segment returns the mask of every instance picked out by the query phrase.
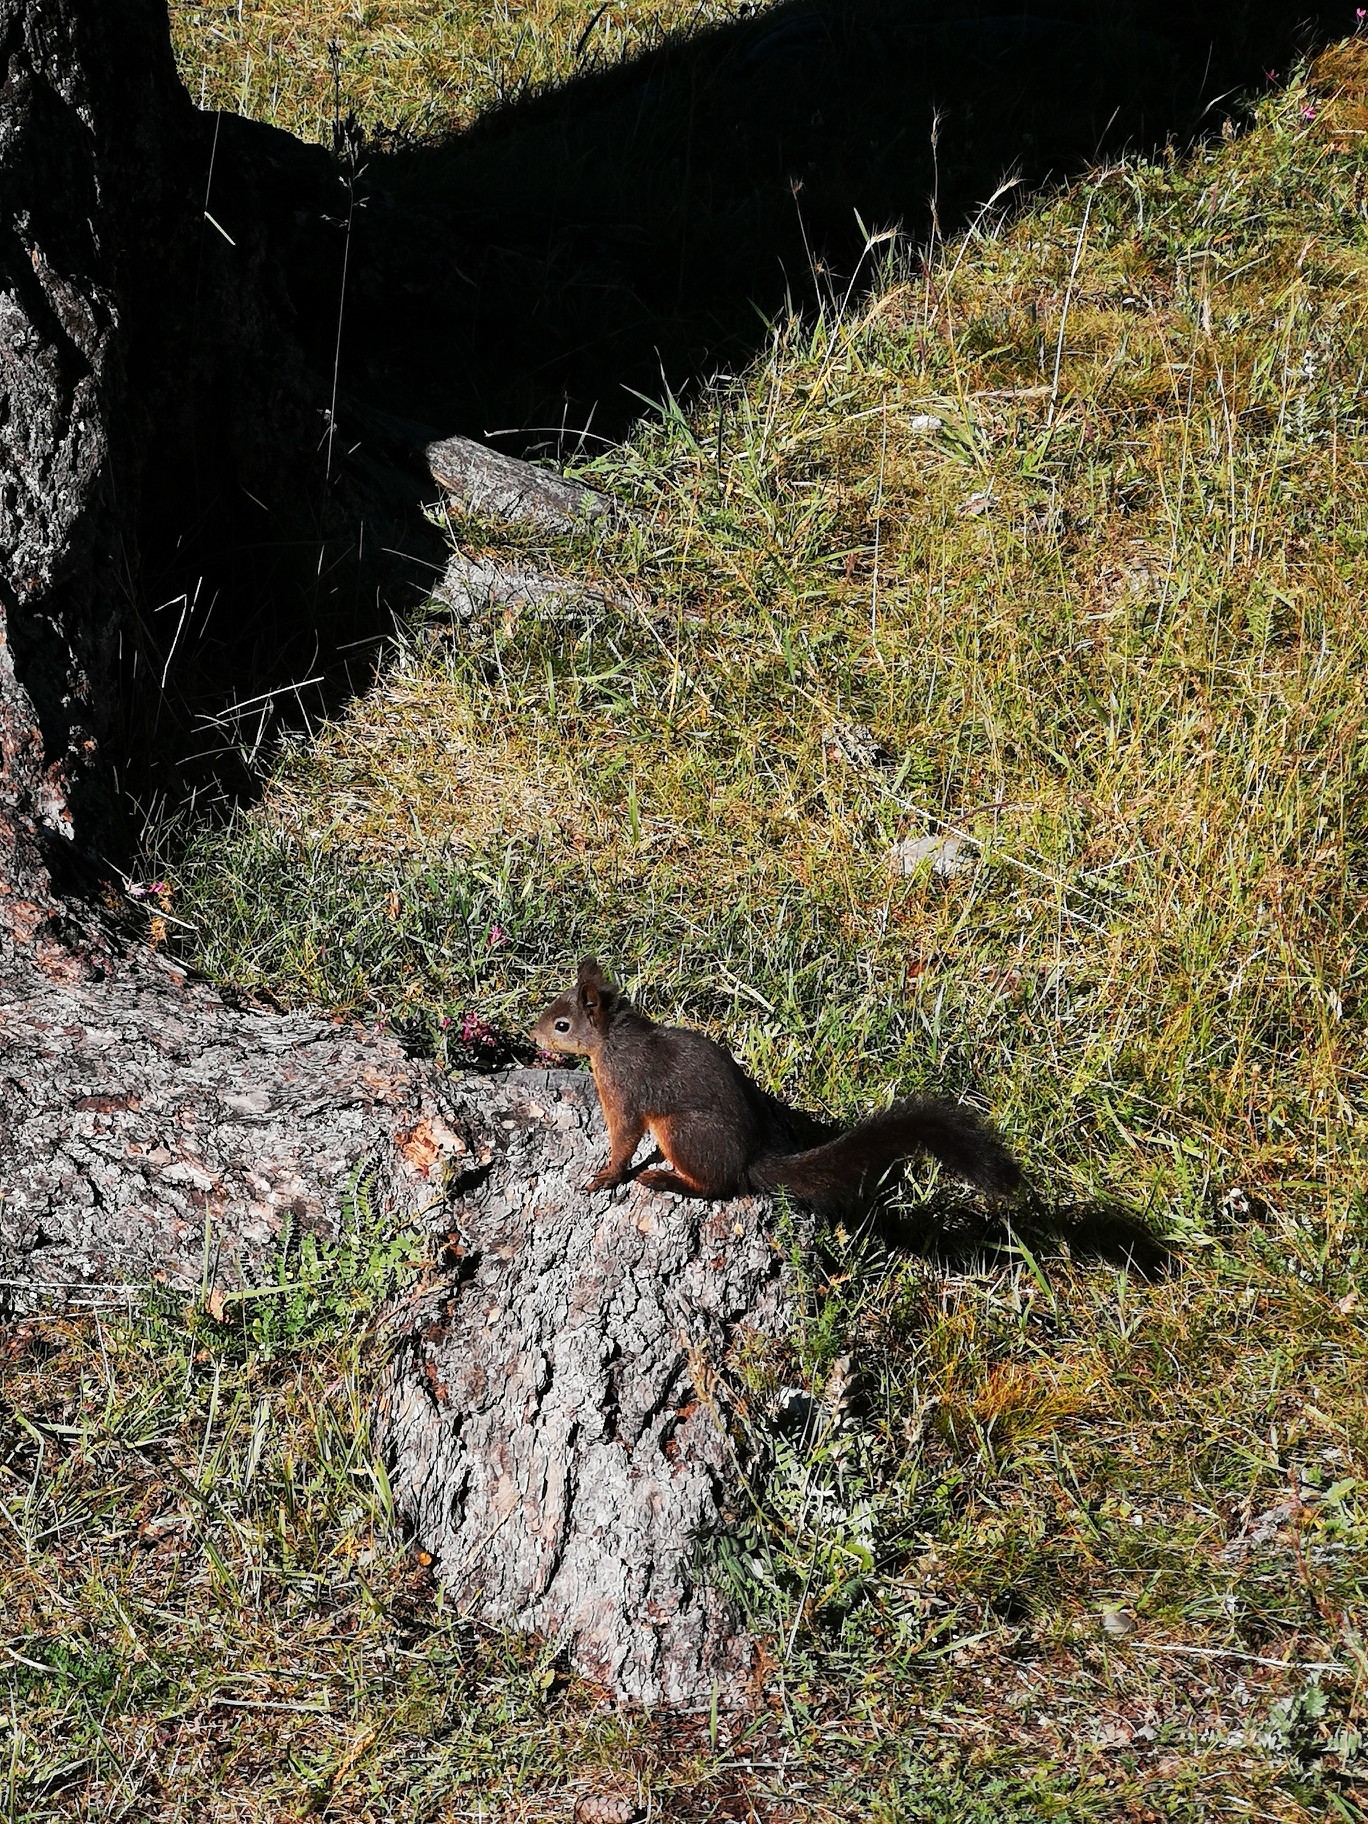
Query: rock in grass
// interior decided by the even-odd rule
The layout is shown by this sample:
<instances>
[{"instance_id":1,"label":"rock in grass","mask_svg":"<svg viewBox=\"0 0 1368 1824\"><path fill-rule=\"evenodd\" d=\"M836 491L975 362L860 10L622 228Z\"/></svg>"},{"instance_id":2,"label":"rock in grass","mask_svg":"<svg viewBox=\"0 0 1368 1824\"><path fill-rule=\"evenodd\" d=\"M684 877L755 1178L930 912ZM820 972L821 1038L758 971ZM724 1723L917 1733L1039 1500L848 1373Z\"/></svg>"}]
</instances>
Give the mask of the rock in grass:
<instances>
[{"instance_id":1,"label":"rock in grass","mask_svg":"<svg viewBox=\"0 0 1368 1824\"><path fill-rule=\"evenodd\" d=\"M890 863L896 872L906 877L913 875L929 863L932 874L946 881L971 871L976 864L978 851L974 843L965 837L933 833L919 838L908 838L894 845L889 854Z\"/></svg>"},{"instance_id":2,"label":"rock in grass","mask_svg":"<svg viewBox=\"0 0 1368 1824\"><path fill-rule=\"evenodd\" d=\"M433 600L444 604L462 621L472 620L492 610L500 610L515 618L525 611L534 610L543 617L583 622L595 620L611 603L622 605L619 600L576 579L559 576L522 563L472 558L457 550L449 559L441 581L433 592Z\"/></svg>"},{"instance_id":3,"label":"rock in grass","mask_svg":"<svg viewBox=\"0 0 1368 1824\"><path fill-rule=\"evenodd\" d=\"M609 505L605 497L577 482L457 435L428 445L425 454L433 477L470 515L512 522L530 522L552 530L565 530L604 513Z\"/></svg>"}]
</instances>

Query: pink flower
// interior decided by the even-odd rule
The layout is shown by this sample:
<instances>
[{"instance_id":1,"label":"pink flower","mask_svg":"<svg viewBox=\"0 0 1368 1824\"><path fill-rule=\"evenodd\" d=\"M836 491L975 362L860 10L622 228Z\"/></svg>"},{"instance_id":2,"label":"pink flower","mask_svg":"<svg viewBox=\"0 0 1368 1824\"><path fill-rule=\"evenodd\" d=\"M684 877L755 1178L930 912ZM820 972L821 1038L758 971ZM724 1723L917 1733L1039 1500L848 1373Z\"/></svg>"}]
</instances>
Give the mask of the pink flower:
<instances>
[{"instance_id":1,"label":"pink flower","mask_svg":"<svg viewBox=\"0 0 1368 1824\"><path fill-rule=\"evenodd\" d=\"M1317 116L1317 110L1314 105L1307 104L1301 111L1302 118L1307 121L1314 121Z\"/></svg>"},{"instance_id":2,"label":"pink flower","mask_svg":"<svg viewBox=\"0 0 1368 1824\"><path fill-rule=\"evenodd\" d=\"M491 948L501 947L506 942L506 932L502 926L495 924L490 927L487 939L487 945Z\"/></svg>"}]
</instances>

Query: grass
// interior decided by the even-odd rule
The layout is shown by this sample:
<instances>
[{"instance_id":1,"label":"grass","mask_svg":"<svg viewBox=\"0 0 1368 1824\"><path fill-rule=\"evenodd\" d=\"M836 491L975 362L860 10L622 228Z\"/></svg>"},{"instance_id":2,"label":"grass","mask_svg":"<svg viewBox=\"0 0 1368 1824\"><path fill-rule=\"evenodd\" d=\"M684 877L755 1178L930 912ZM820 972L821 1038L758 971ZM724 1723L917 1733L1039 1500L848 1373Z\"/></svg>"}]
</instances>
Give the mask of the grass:
<instances>
[{"instance_id":1,"label":"grass","mask_svg":"<svg viewBox=\"0 0 1368 1824\"><path fill-rule=\"evenodd\" d=\"M619 1717L530 1644L465 1633L395 1533L365 1435L366 1323L404 1256L356 1203L351 1244L332 1258L282 1261L280 1302L37 1321L12 1336L6 1368L10 1817L556 1817L606 1779L674 1818L1360 1818L1363 1814L1368 1380L1364 1122L1365 648L1368 46L1351 40L1253 109L1248 130L1179 160L1120 163L1006 223L991 216L918 268L893 251L873 293L776 326L764 357L686 411L673 403L587 473L624 503L614 523L540 554L595 581L600 598L550 617L429 613L404 632L375 691L283 758L255 809L180 845L165 898L203 968L292 1002L391 1020L457 1063L467 1019L519 1027L594 947L658 1014L722 1031L766 1083L846 1115L901 1087L940 1087L988 1107L1021 1151L1054 1219L986 1236L968 1230L934 1184L910 1194L917 1250L838 1232L812 1261L791 1359L749 1365L755 1378L801 1375L844 1419L778 1467L763 1524L728 1545L720 1570L774 1642L775 1704L751 1722ZM1155 1277L1098 1258L1085 1212L1122 1205L1173 1249ZM974 839L947 876L906 846L953 829ZM463 550L527 555L527 536L453 522Z\"/></svg>"},{"instance_id":2,"label":"grass","mask_svg":"<svg viewBox=\"0 0 1368 1824\"><path fill-rule=\"evenodd\" d=\"M171 0L173 35L183 79L199 105L248 114L308 139L330 144L339 94L368 137L416 140L468 126L485 113L662 44L681 19L677 0L531 0L531 4L454 4L449 0L227 0L213 6ZM747 11L741 0L702 0L687 10L692 29L728 21Z\"/></svg>"}]
</instances>

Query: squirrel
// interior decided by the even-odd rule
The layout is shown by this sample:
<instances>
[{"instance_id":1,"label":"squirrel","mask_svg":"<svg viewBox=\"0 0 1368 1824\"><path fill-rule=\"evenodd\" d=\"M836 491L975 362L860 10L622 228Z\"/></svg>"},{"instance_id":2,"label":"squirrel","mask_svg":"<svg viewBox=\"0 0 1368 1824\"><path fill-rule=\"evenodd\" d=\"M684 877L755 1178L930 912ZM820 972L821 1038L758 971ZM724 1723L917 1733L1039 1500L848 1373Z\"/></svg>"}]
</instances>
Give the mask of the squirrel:
<instances>
[{"instance_id":1,"label":"squirrel","mask_svg":"<svg viewBox=\"0 0 1368 1824\"><path fill-rule=\"evenodd\" d=\"M832 1217L859 1201L894 1165L918 1149L925 1149L958 1176L993 1196L1007 1196L1023 1182L1019 1164L998 1136L965 1107L931 1099L905 1099L845 1130L796 1110L764 1090L737 1064L725 1046L693 1030L659 1025L639 1012L592 958L580 962L575 986L549 1004L530 1035L544 1051L588 1056L608 1128L610 1159L583 1187L589 1193L626 1182L638 1145L649 1129L666 1165L637 1173L641 1186L713 1199L781 1189Z\"/></svg>"}]
</instances>

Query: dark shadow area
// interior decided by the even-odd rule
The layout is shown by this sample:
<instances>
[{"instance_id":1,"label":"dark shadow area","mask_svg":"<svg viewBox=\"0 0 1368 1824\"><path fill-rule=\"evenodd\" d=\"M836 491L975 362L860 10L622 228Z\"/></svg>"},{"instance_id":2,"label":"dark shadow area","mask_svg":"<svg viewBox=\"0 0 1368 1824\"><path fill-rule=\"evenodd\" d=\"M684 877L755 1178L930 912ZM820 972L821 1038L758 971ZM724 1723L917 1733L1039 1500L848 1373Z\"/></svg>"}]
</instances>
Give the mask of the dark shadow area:
<instances>
[{"instance_id":1,"label":"dark shadow area","mask_svg":"<svg viewBox=\"0 0 1368 1824\"><path fill-rule=\"evenodd\" d=\"M116 577L122 611L111 749L121 756L115 790L156 819L164 807L207 809L250 799L281 731L308 726L370 681L375 654L402 606L442 560L443 540L422 518L421 503L437 492L417 461L414 433L360 427L360 412L336 413L334 368L340 303L346 290L348 188L335 158L276 129L228 115L192 115L194 165L167 180L169 222L154 225L155 256L127 262L127 397L115 458L118 492L140 509L120 517Z\"/></svg>"},{"instance_id":2,"label":"dark shadow area","mask_svg":"<svg viewBox=\"0 0 1368 1824\"><path fill-rule=\"evenodd\" d=\"M1135 1213L1121 1205L1104 1201L1054 1203L1035 1191L1012 1207L988 1205L948 1186L915 1203L894 1198L874 1209L867 1218L868 1232L889 1249L914 1253L950 1273L1021 1259L1021 1242L1032 1253L1065 1245L1071 1258L1078 1263L1111 1265L1145 1279L1158 1278L1176 1265L1176 1252Z\"/></svg>"},{"instance_id":3,"label":"dark shadow area","mask_svg":"<svg viewBox=\"0 0 1368 1824\"><path fill-rule=\"evenodd\" d=\"M619 438L650 398L746 362L764 343L767 319L841 289L860 268L865 234L898 225L916 246L955 232L1008 176L1018 179L1014 200L1122 150L1149 153L1214 130L1318 33L1304 8L1253 0L1184 7L1099 0L1043 0L1035 7L992 0L792 0L721 28L700 31L615 68L594 69L559 91L505 106L450 142L371 157L357 220L342 374L348 388L398 414L477 436L506 433L512 448L571 450L578 430Z\"/></svg>"},{"instance_id":4,"label":"dark shadow area","mask_svg":"<svg viewBox=\"0 0 1368 1824\"><path fill-rule=\"evenodd\" d=\"M379 644L436 573L444 548L420 511L437 493L421 459L423 442L453 430L564 458L624 435L649 398L685 392L756 355L774 317L873 278L864 235L897 225L914 247L954 233L1008 176L1019 180L1003 207L1122 150L1148 152L1208 133L1318 36L1317 18L1278 0L1220 0L1206 8L1045 0L1035 9L992 0L795 0L683 37L617 67L593 68L593 32L584 41L585 74L556 92L512 101L444 144L362 146L344 129L336 161L265 126L202 116L203 168L184 172L199 239L177 267L153 262L143 281L157 296L138 394L156 402L137 493L143 504L126 556L132 638L122 650L121 788L145 807L249 798L274 742L365 688Z\"/></svg>"}]
</instances>

